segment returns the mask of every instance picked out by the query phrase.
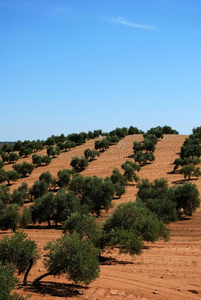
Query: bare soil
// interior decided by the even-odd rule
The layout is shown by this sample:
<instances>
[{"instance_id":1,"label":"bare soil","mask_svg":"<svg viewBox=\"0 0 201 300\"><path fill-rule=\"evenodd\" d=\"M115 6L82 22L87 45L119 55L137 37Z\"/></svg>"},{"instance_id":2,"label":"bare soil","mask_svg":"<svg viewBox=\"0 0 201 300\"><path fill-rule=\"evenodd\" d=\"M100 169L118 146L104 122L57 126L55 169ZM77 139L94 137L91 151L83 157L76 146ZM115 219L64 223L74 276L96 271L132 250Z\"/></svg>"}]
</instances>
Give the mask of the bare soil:
<instances>
[{"instance_id":1,"label":"bare soil","mask_svg":"<svg viewBox=\"0 0 201 300\"><path fill-rule=\"evenodd\" d=\"M201 298L201 209L198 209L192 218L186 219L170 225L171 233L171 237L169 242L159 241L155 243L146 243L143 253L139 256L134 256L119 254L117 249L109 249L104 252L105 261L101 266L101 270L100 277L87 287L74 285L64 277L57 278L47 277L39 289L35 290L30 286L24 288L19 284L17 292L24 295L32 294L31 300L36 300L45 299L49 300L74 299L100 299L139 299L144 300L148 299L167 300L172 300L197 299ZM154 162L143 167L139 173L140 178L147 178L152 181L157 178L163 177L167 179L170 185L177 183L183 180L182 176L178 174L172 174L174 160L178 155L181 146L187 136L165 135L163 140L158 142L155 153L156 158ZM142 135L127 136L127 137L101 154L98 159L90 163L88 167L82 174L85 176L91 176L95 175L103 177L110 176L115 167L120 169L121 164L127 159L133 160L132 156L133 152L132 148L133 142L143 140ZM31 186L36 181L41 173L49 170L55 177L59 169L70 168L70 161L73 156L81 156L86 148L93 148L94 144L94 140L90 140L84 145L78 147L55 158L49 166L36 168L31 175L24 180ZM60 236L61 230L50 229L42 228L27 229L28 236L36 241L43 254L43 246L52 239ZM113 204L113 208L107 212L103 212L100 222L105 220L112 211L119 203L131 201L135 201L137 190L136 185L128 185L126 193L121 199L114 199ZM41 260L32 269L28 279L31 282L34 278L46 272ZM201 179L190 181L196 184L201 194ZM0 238L12 234L9 230L6 232L0 232ZM22 179L12 185L12 189L18 187L24 179ZM12 165L7 165L4 169L10 169ZM19 161L27 160L31 162L31 158L26 158ZM40 154L46 154L44 149Z\"/></svg>"}]
</instances>

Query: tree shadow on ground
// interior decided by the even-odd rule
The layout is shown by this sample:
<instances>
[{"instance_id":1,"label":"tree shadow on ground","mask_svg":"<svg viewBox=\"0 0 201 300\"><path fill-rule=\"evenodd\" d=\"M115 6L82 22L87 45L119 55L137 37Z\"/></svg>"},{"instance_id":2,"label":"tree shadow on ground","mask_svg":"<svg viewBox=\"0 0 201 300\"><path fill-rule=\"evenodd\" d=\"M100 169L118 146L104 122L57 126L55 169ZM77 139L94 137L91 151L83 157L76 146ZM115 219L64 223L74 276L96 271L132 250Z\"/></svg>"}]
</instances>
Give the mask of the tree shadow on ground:
<instances>
[{"instance_id":1,"label":"tree shadow on ground","mask_svg":"<svg viewBox=\"0 0 201 300\"><path fill-rule=\"evenodd\" d=\"M36 286L29 285L31 286L24 287L24 291L28 292L29 293L38 293L45 296L46 295L57 297L71 298L79 296L84 293L82 292L88 288L80 285L67 284L63 283L59 283L43 281L40 285L35 287Z\"/></svg>"},{"instance_id":2,"label":"tree shadow on ground","mask_svg":"<svg viewBox=\"0 0 201 300\"><path fill-rule=\"evenodd\" d=\"M189 183L189 182L198 180L198 178L193 178L189 179L184 179L173 181L171 182L174 184L180 184Z\"/></svg>"},{"instance_id":3,"label":"tree shadow on ground","mask_svg":"<svg viewBox=\"0 0 201 300\"><path fill-rule=\"evenodd\" d=\"M147 246L149 245L147 245L142 248L145 250L147 250L155 248L159 249L163 249L164 247L163 246L151 245Z\"/></svg>"},{"instance_id":4,"label":"tree shadow on ground","mask_svg":"<svg viewBox=\"0 0 201 300\"><path fill-rule=\"evenodd\" d=\"M132 155L125 156L124 158L133 158L134 160L134 154L130 154Z\"/></svg>"},{"instance_id":5,"label":"tree shadow on ground","mask_svg":"<svg viewBox=\"0 0 201 300\"><path fill-rule=\"evenodd\" d=\"M176 171L170 171L166 173L169 174L180 174L175 172Z\"/></svg>"},{"instance_id":6,"label":"tree shadow on ground","mask_svg":"<svg viewBox=\"0 0 201 300\"><path fill-rule=\"evenodd\" d=\"M118 260L112 257L107 257L101 256L99 260L101 265L121 265L134 264L133 262L129 261Z\"/></svg>"}]
</instances>

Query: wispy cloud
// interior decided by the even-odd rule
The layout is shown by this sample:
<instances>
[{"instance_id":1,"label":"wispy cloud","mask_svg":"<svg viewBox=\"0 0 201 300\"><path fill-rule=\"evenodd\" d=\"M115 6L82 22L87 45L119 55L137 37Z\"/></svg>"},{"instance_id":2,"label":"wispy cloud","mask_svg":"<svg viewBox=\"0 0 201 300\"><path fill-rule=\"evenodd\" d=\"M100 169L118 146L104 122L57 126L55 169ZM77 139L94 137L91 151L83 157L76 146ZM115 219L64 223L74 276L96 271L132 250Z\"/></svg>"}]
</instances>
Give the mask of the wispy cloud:
<instances>
[{"instance_id":1,"label":"wispy cloud","mask_svg":"<svg viewBox=\"0 0 201 300\"><path fill-rule=\"evenodd\" d=\"M138 28L150 30L156 30L156 27L152 25L142 24L134 23L127 20L126 18L120 16L118 17L104 17L104 21L105 21L109 23L115 23L128 26Z\"/></svg>"}]
</instances>

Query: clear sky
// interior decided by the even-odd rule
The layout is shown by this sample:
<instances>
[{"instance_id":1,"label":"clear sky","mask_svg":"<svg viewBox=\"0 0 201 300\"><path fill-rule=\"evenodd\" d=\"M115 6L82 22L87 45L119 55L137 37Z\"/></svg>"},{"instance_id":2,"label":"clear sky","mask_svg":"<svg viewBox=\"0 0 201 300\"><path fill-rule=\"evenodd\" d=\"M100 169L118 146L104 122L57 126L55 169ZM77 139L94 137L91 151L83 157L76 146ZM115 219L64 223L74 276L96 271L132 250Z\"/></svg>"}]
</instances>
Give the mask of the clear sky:
<instances>
[{"instance_id":1,"label":"clear sky","mask_svg":"<svg viewBox=\"0 0 201 300\"><path fill-rule=\"evenodd\" d=\"M159 125L169 125L176 129L182 134L190 134L193 127L201 126L201 0L0 0L0 107L1 111L0 126L0 140L44 139L53 134L57 135L99 129L110 132L113 128L133 125L143 130Z\"/></svg>"}]
</instances>

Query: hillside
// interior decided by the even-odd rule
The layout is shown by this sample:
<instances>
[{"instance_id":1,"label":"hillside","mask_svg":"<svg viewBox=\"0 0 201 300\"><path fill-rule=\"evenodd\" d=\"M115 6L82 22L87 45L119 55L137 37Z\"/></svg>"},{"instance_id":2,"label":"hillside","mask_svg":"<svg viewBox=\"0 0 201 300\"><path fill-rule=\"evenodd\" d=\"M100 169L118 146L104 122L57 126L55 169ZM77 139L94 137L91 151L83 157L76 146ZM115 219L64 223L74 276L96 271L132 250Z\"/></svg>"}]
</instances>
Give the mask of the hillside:
<instances>
[{"instance_id":1,"label":"hillside","mask_svg":"<svg viewBox=\"0 0 201 300\"><path fill-rule=\"evenodd\" d=\"M188 220L184 220L170 225L171 231L171 237L169 242L158 241L154 244L148 243L140 256L119 255L117 249L110 251L106 251L104 255L108 259L102 264L100 277L87 288L72 285L64 277L56 278L48 277L38 294L31 287L26 287L25 294L32 294L31 300L48 299L46 300L73 299L157 299L169 300L178 299L198 299L201 294L201 256L200 252L201 246L201 209L198 209L194 216ZM167 179L170 185L178 181L183 179L182 175L169 173L173 170L173 163L186 137L181 135L165 135L163 140L159 141L156 147L155 156L156 158L154 162L143 167L139 173L139 178L147 178L152 181L157 178L163 177ZM96 175L100 177L110 176L114 168L120 168L121 164L127 159L133 160L132 156L133 154L132 146L134 141L140 141L143 139L142 135L132 135L123 139L116 145L111 146L107 151L103 152L97 160L90 162L88 168L81 173L85 176L91 176ZM73 156L81 156L86 148L93 148L94 144L94 140L89 140L83 145L79 146L68 152L64 152L57 158L53 159L51 164L48 166L36 168L31 175L25 179L30 187L37 180L41 173L49 170L55 177L59 169L70 168L70 161ZM34 239L41 250L46 242L61 235L61 231L53 229L34 228L26 230L30 238ZM127 187L126 193L119 199L114 199L114 204L112 209L107 212L103 212L100 221L105 220L110 212L121 202L135 201L137 190L136 185L132 184ZM45 269L40 260L32 270L29 279L31 280L43 273ZM201 194L201 178L191 182L196 183ZM19 186L24 179L21 179L12 185L11 190ZM10 232L0 232L0 238L10 234ZM31 157L24 159L20 159L19 162L25 160L31 163ZM12 165L6 165L4 169L11 169ZM44 149L40 154L46 154ZM21 286L18 292L22 292Z\"/></svg>"}]
</instances>

